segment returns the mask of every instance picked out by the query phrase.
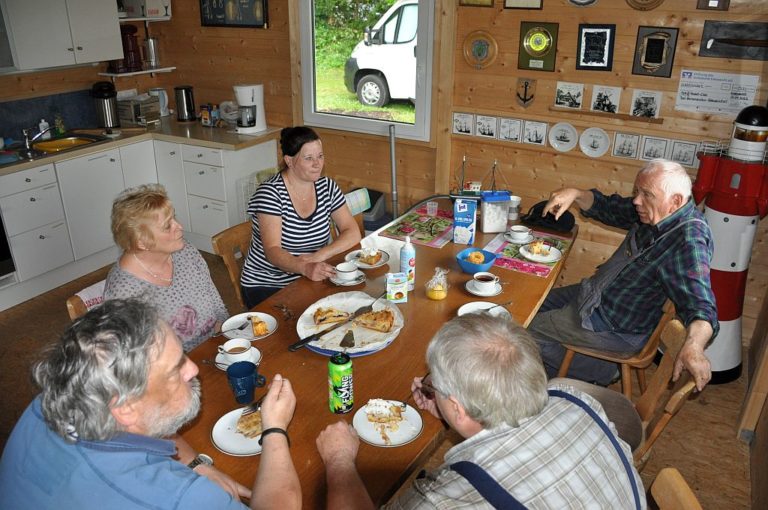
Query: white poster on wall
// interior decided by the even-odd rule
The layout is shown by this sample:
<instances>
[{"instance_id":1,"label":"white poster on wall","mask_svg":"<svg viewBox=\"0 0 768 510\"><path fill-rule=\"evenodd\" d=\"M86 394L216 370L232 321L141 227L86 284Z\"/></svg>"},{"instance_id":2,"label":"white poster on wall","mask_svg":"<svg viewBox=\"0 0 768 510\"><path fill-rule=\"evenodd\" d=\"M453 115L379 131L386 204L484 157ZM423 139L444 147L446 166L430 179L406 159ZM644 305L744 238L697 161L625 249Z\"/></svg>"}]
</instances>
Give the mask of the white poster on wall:
<instances>
[{"instance_id":1,"label":"white poster on wall","mask_svg":"<svg viewBox=\"0 0 768 510\"><path fill-rule=\"evenodd\" d=\"M755 104L755 98L759 83L759 75L743 75L690 70L684 69L681 73L676 100L675 109L677 110L724 114L736 114L746 107Z\"/></svg>"}]
</instances>

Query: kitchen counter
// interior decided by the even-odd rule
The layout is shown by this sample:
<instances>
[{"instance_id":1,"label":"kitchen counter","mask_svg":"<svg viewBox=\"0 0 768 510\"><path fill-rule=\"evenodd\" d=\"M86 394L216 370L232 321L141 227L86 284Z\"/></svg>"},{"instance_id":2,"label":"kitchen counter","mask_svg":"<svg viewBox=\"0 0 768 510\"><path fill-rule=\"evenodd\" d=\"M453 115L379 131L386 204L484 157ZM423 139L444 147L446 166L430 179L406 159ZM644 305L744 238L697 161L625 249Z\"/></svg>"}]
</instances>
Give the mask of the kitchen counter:
<instances>
[{"instance_id":1,"label":"kitchen counter","mask_svg":"<svg viewBox=\"0 0 768 510\"><path fill-rule=\"evenodd\" d=\"M137 143L146 140L160 140L174 143L191 144L198 146L227 150L238 150L247 148L261 143L268 139L277 138L280 128L268 127L265 131L252 135L243 135L235 133L231 128L214 128L202 126L199 122L179 122L169 116L161 120L160 126L145 128L135 127L121 128L121 135L112 139L87 145L77 149L55 154L48 155L34 160L24 160L0 167L0 176L9 174L44 164L49 164L82 156L116 147ZM103 130L98 129L73 129L72 133L102 134Z\"/></svg>"}]
</instances>

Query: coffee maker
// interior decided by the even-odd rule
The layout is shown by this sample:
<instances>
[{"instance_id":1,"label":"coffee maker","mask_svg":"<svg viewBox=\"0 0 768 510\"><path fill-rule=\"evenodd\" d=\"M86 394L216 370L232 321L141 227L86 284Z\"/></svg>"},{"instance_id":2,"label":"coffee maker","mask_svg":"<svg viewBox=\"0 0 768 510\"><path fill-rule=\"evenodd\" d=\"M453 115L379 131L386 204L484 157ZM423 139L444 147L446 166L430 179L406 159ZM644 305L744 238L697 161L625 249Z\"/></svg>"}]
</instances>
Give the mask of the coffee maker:
<instances>
[{"instance_id":1,"label":"coffee maker","mask_svg":"<svg viewBox=\"0 0 768 510\"><path fill-rule=\"evenodd\" d=\"M234 85L234 89L236 100L239 106L236 132L240 134L251 134L261 132L267 129L265 114L263 104L263 84L255 84L253 85Z\"/></svg>"}]
</instances>

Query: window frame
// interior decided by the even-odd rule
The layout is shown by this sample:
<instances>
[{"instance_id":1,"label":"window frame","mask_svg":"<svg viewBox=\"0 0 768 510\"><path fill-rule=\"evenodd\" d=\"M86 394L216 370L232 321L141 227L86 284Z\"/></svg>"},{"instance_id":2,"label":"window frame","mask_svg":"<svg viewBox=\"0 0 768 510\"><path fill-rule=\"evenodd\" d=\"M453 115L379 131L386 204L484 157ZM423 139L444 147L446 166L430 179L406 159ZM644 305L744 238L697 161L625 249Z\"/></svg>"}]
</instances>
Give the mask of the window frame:
<instances>
[{"instance_id":1,"label":"window frame","mask_svg":"<svg viewBox=\"0 0 768 510\"><path fill-rule=\"evenodd\" d=\"M418 42L416 46L417 65L416 70L415 117L413 124L320 112L316 111L315 92L314 39L314 0L299 0L300 31L299 38L301 61L302 114L306 124L318 127L378 135L389 136L389 125L395 125L395 137L428 142L431 136L431 125L434 33L435 27L435 0L419 0L419 18L417 30Z\"/></svg>"}]
</instances>

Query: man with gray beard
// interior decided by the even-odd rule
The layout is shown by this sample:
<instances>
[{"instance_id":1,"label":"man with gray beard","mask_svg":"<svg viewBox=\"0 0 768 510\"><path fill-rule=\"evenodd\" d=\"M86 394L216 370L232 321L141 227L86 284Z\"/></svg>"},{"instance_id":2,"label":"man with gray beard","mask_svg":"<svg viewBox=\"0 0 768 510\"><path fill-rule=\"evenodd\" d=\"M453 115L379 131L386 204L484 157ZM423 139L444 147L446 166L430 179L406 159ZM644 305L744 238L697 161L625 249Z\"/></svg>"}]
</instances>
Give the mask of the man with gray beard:
<instances>
[{"instance_id":1,"label":"man with gray beard","mask_svg":"<svg viewBox=\"0 0 768 510\"><path fill-rule=\"evenodd\" d=\"M252 491L203 461L211 458L199 455L175 432L200 412L200 387L197 367L185 354L179 339L151 305L130 299L108 301L74 322L33 368L33 378L42 391L25 411L12 432L0 462L0 509L37 509L170 508L245 509L240 497L251 498L251 508L301 508L301 490L288 448L287 435L273 434L263 437L263 457ZM286 429L293 415L296 399L288 380L276 374L261 408L263 427Z\"/></svg>"}]
</instances>

